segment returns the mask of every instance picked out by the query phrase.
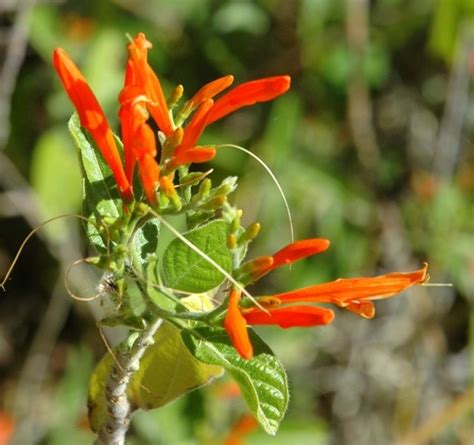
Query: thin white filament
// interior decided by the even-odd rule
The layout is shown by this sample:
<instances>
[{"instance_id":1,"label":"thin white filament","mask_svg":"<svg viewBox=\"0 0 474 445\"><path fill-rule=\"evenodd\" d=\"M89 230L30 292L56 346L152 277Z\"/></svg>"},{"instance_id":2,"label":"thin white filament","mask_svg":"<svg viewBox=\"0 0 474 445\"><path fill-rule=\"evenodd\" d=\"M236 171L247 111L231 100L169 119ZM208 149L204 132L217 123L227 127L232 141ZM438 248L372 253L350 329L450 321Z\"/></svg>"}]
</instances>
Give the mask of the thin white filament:
<instances>
[{"instance_id":1,"label":"thin white filament","mask_svg":"<svg viewBox=\"0 0 474 445\"><path fill-rule=\"evenodd\" d=\"M50 223L60 219L67 218L76 218L93 224L97 227L101 226L98 223L91 221L87 218L81 215L75 214L63 214L51 218L47 220L38 226L31 230L29 234L25 238L21 244L11 264L4 277L2 283L1 281L0 286L5 292L5 284L10 276L25 246L32 237L37 232L42 228ZM107 254L109 254L109 245L110 237L108 227L105 225L103 225L107 232Z\"/></svg>"},{"instance_id":2,"label":"thin white filament","mask_svg":"<svg viewBox=\"0 0 474 445\"><path fill-rule=\"evenodd\" d=\"M294 234L293 220L290 208L284 192L279 182L274 174L270 168L262 159L252 152L240 146L232 144L223 144L216 147L223 147L234 148L240 150L259 162L260 164L266 171L270 176L275 184L282 198L286 211L288 218L290 231L291 243L294 243L295 239Z\"/></svg>"}]
</instances>

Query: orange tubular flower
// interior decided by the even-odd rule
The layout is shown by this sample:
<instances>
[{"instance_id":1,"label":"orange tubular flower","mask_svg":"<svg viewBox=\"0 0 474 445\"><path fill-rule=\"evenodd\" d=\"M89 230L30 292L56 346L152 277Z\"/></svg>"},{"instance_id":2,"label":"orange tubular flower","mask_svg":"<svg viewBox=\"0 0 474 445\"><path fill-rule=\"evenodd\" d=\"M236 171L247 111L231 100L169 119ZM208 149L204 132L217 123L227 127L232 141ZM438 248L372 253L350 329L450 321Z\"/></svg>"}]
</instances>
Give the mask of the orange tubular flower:
<instances>
[{"instance_id":1,"label":"orange tubular flower","mask_svg":"<svg viewBox=\"0 0 474 445\"><path fill-rule=\"evenodd\" d=\"M131 56L127 64L124 86L119 96L120 107L119 116L121 123L125 160L125 167L127 178L132 184L135 162L138 161L139 173L148 202L155 206L157 201L155 192L159 182L159 166L155 159L157 152L155 136L151 128L146 122L149 116L146 106L147 102L142 81L142 74L139 67L132 58L133 53L138 51L137 47L128 45Z\"/></svg>"},{"instance_id":2,"label":"orange tubular flower","mask_svg":"<svg viewBox=\"0 0 474 445\"><path fill-rule=\"evenodd\" d=\"M232 288L229 297L229 301L228 310L224 322L224 327L232 343L241 356L246 359L251 359L253 356L253 348L248 334L246 321L240 311L239 307L239 303L241 296L241 291L234 288Z\"/></svg>"},{"instance_id":3,"label":"orange tubular flower","mask_svg":"<svg viewBox=\"0 0 474 445\"><path fill-rule=\"evenodd\" d=\"M135 137L133 148L133 151L138 162L140 176L148 202L155 206L157 201L156 196L156 189L159 183L160 174L159 166L155 159L156 153L156 145L154 133L148 124L143 124L137 131Z\"/></svg>"},{"instance_id":4,"label":"orange tubular flower","mask_svg":"<svg viewBox=\"0 0 474 445\"><path fill-rule=\"evenodd\" d=\"M291 80L289 76L274 76L244 83L238 86L226 94L216 101L212 109L208 118L208 125L223 117L243 107L252 105L256 103L270 101L283 94L290 88Z\"/></svg>"},{"instance_id":5,"label":"orange tubular flower","mask_svg":"<svg viewBox=\"0 0 474 445\"><path fill-rule=\"evenodd\" d=\"M176 167L181 165L185 165L191 163L201 163L206 162L214 158L216 154L216 148L208 146L204 146L202 147L196 147L186 150L181 150L174 153L173 160L173 166Z\"/></svg>"},{"instance_id":6,"label":"orange tubular flower","mask_svg":"<svg viewBox=\"0 0 474 445\"><path fill-rule=\"evenodd\" d=\"M127 202L131 201L133 197L131 184L127 179L117 147L114 136L112 132L101 107L81 72L63 49L59 48L53 52L53 64L70 99L76 109L80 119L81 124L91 135L97 145L114 176L121 196Z\"/></svg>"},{"instance_id":7,"label":"orange tubular flower","mask_svg":"<svg viewBox=\"0 0 474 445\"><path fill-rule=\"evenodd\" d=\"M323 252L328 249L330 244L329 240L316 238L297 241L286 246L271 256L267 256L259 257L242 265L239 271L239 278L246 283L255 281L276 268L286 265L307 257Z\"/></svg>"},{"instance_id":8,"label":"orange tubular flower","mask_svg":"<svg viewBox=\"0 0 474 445\"><path fill-rule=\"evenodd\" d=\"M178 161L186 158L186 152L194 148L207 123L209 112L213 106L214 102L211 98L200 106L198 110L194 115L189 124L184 132L183 138L181 144L176 149L174 153L173 163L176 165L183 165Z\"/></svg>"},{"instance_id":9,"label":"orange tubular flower","mask_svg":"<svg viewBox=\"0 0 474 445\"><path fill-rule=\"evenodd\" d=\"M200 107L185 130L183 141L175 150L171 166L176 167L191 162L204 162L212 159L211 152L207 151L208 157L201 151L202 156L188 156L187 152L195 148L199 138L206 126L243 107L272 100L288 91L291 81L289 76L278 76L261 79L241 84L214 102L212 98L230 85L233 81L233 76L226 76L207 84L198 91L187 103L184 108L186 115L198 106Z\"/></svg>"},{"instance_id":10,"label":"orange tubular flower","mask_svg":"<svg viewBox=\"0 0 474 445\"><path fill-rule=\"evenodd\" d=\"M334 312L329 309L313 306L290 306L272 309L268 309L268 313L264 312L256 307L243 311L242 315L248 324L253 325L277 325L282 328L299 327L308 327L313 326L326 325L332 322L334 318Z\"/></svg>"},{"instance_id":11,"label":"orange tubular flower","mask_svg":"<svg viewBox=\"0 0 474 445\"><path fill-rule=\"evenodd\" d=\"M146 97L148 98L147 105L148 110L157 124L160 130L167 136L171 135L173 131L173 127L171 121L169 112L163 92L158 78L148 63L147 58L148 49L152 49L152 44L148 41L143 33L139 33L128 46L129 54L129 62L133 64L137 80L139 84L144 90Z\"/></svg>"},{"instance_id":12,"label":"orange tubular flower","mask_svg":"<svg viewBox=\"0 0 474 445\"><path fill-rule=\"evenodd\" d=\"M427 278L427 263L422 268L414 272L408 273L392 273L370 278L363 278L341 279L328 283L324 283L288 292L272 295L273 298L279 299L282 303L303 302L314 302L333 303L341 307L349 307L349 310L357 312L359 306L363 313L367 311L369 306L364 306L362 303L373 300L391 297L417 284L421 284L425 282Z\"/></svg>"}]
</instances>

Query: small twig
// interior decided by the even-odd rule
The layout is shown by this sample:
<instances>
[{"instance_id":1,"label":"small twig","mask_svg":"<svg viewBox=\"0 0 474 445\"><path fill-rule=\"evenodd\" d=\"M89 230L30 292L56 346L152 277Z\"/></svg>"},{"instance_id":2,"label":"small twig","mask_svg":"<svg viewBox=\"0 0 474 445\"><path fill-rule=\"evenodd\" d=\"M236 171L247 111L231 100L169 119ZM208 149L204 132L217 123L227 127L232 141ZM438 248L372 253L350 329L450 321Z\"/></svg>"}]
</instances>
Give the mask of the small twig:
<instances>
[{"instance_id":1,"label":"small twig","mask_svg":"<svg viewBox=\"0 0 474 445\"><path fill-rule=\"evenodd\" d=\"M439 137L436 145L435 156L433 160L433 172L437 175L450 178L453 175L458 159L461 146L461 142L464 123L466 118L469 101L470 70L469 61L474 45L474 34L472 30L471 24L466 24L459 32L458 41L449 83L445 109L443 115L440 127Z\"/></svg>"},{"instance_id":2,"label":"small twig","mask_svg":"<svg viewBox=\"0 0 474 445\"><path fill-rule=\"evenodd\" d=\"M470 410L474 409L474 387L459 396L435 415L430 418L417 429L406 436L397 442L398 445L421 445L430 442L433 438L456 420L467 414Z\"/></svg>"},{"instance_id":3,"label":"small twig","mask_svg":"<svg viewBox=\"0 0 474 445\"><path fill-rule=\"evenodd\" d=\"M366 171L372 171L376 165L379 157L379 149L373 123L373 114L369 91L364 77L363 64L368 42L369 0L346 0L346 36L353 64L348 83L348 118L354 144L356 148L360 162Z\"/></svg>"},{"instance_id":4,"label":"small twig","mask_svg":"<svg viewBox=\"0 0 474 445\"><path fill-rule=\"evenodd\" d=\"M23 62L26 51L28 36L28 23L31 12L36 0L19 0L17 8L17 12L13 26L11 30L9 43L3 65L0 74L0 149L4 146L9 137L10 129L9 121L11 105L11 97L15 88L17 76Z\"/></svg>"},{"instance_id":5,"label":"small twig","mask_svg":"<svg viewBox=\"0 0 474 445\"><path fill-rule=\"evenodd\" d=\"M131 408L127 395L127 388L133 373L139 369L139 363L147 348L154 343L154 336L163 323L163 319L157 319L148 329L142 332L134 342L132 346L128 348L127 341L118 347L117 358L120 364L120 369L116 362L112 367L106 386L107 412L108 416L101 427L94 445L123 445L125 442L125 437L130 424Z\"/></svg>"}]
</instances>

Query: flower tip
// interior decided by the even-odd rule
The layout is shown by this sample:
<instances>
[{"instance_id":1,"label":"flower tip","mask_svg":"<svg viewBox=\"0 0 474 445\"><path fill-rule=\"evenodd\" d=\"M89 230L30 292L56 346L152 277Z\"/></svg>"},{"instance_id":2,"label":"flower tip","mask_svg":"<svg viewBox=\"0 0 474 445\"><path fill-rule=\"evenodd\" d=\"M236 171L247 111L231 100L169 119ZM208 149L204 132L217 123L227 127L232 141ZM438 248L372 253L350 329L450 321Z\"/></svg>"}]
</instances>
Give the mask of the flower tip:
<instances>
[{"instance_id":1,"label":"flower tip","mask_svg":"<svg viewBox=\"0 0 474 445\"><path fill-rule=\"evenodd\" d=\"M82 77L78 69L66 51L62 48L56 48L53 52L53 66L58 74L66 89L67 90L71 89L72 82Z\"/></svg>"},{"instance_id":2,"label":"flower tip","mask_svg":"<svg viewBox=\"0 0 474 445\"><path fill-rule=\"evenodd\" d=\"M428 271L428 262L424 262L423 265L422 269L420 271L422 275L421 274L420 284L425 284L429 281L430 277Z\"/></svg>"},{"instance_id":3,"label":"flower tip","mask_svg":"<svg viewBox=\"0 0 474 445\"><path fill-rule=\"evenodd\" d=\"M146 37L144 33L143 32L139 32L133 40L133 43L140 49L151 49L152 47L152 43L146 39Z\"/></svg>"},{"instance_id":4,"label":"flower tip","mask_svg":"<svg viewBox=\"0 0 474 445\"><path fill-rule=\"evenodd\" d=\"M245 359L245 360L249 360L253 358L253 348L251 347L247 349L241 349L238 351L241 357Z\"/></svg>"},{"instance_id":5,"label":"flower tip","mask_svg":"<svg viewBox=\"0 0 474 445\"><path fill-rule=\"evenodd\" d=\"M62 48L58 47L53 50L53 62L55 62L64 56L65 52L66 51Z\"/></svg>"},{"instance_id":6,"label":"flower tip","mask_svg":"<svg viewBox=\"0 0 474 445\"><path fill-rule=\"evenodd\" d=\"M285 75L280 77L278 82L275 85L275 89L279 91L282 94L289 90L289 89L291 85L291 78L289 75Z\"/></svg>"},{"instance_id":7,"label":"flower tip","mask_svg":"<svg viewBox=\"0 0 474 445\"><path fill-rule=\"evenodd\" d=\"M370 301L352 301L346 306L344 306L345 309L362 317L366 319L370 319L374 318L375 314L375 305Z\"/></svg>"},{"instance_id":8,"label":"flower tip","mask_svg":"<svg viewBox=\"0 0 474 445\"><path fill-rule=\"evenodd\" d=\"M335 317L335 313L331 310L327 310L329 311L325 311L322 317L322 325L326 325L332 323Z\"/></svg>"}]
</instances>

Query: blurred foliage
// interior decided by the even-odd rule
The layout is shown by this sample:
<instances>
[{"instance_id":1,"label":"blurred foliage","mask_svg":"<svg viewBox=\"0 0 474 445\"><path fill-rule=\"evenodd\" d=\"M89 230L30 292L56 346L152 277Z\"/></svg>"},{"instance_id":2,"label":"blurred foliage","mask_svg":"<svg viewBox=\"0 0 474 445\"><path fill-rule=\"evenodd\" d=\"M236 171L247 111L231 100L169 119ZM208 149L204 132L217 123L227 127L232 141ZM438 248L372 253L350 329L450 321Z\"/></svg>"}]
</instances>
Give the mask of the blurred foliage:
<instances>
[{"instance_id":1,"label":"blurred foliage","mask_svg":"<svg viewBox=\"0 0 474 445\"><path fill-rule=\"evenodd\" d=\"M30 16L28 50L12 100L11 133L5 152L31 184L41 205L41 219L68 212L80 212L80 171L65 124L73 111L51 68L51 52L57 45L65 48L79 64L116 129L117 95L122 85L127 35L143 31L154 45L149 58L168 93L181 82L188 98L204 83L224 74L234 73L237 83L265 75L289 73L293 80L292 92L275 102L240 111L207 131L202 143L238 143L264 159L278 177L290 201L298 238L320 236L332 240L329 252L268 276L255 292L270 293L344 276L371 275L381 271L413 269L428 260L432 282L452 282L453 288L421 288L393 301L379 302L377 318L369 322L342 313L332 326L318 330L261 329L261 333L288 369L293 392L288 415L275 439L254 430L245 439L248 444L325 443L388 443L409 433L467 390L474 377L474 152L473 147L474 105L472 88L461 93L468 97L468 107L460 112L462 132L453 147L438 146L455 78L452 72L466 33L470 45L470 65L463 75L472 78L474 1L470 0L379 0L370 4L368 28L355 23L368 37L359 54L347 34L347 22L361 17L348 17L346 7L352 0L160 0L39 2ZM90 443L92 437L84 424L87 377L104 350L86 305L74 305L58 338L41 391L30 395L47 414L31 414L37 444ZM0 314L0 410L14 412L17 376L42 319L56 280L62 281L61 271L42 241L35 240L29 246L6 289ZM136 414L130 437L130 444L221 444L244 409L243 404L225 377L204 390L193 392L163 409ZM260 165L242 153L223 147L212 166L216 180L229 174L242 176L236 198L247 222L261 221L263 231L252 247L256 254L269 254L289 241L289 230L280 196ZM378 152L369 169L364 165L347 111L355 77L369 93ZM12 214L4 199L0 199L0 270L4 272L28 230L23 216ZM474 430L467 414L433 437L432 444L470 443ZM16 15L0 8L1 44L4 48ZM455 171L448 174L433 167L442 149L454 160ZM49 229L51 243L65 242L57 225ZM92 294L95 282L85 286Z\"/></svg>"}]
</instances>

